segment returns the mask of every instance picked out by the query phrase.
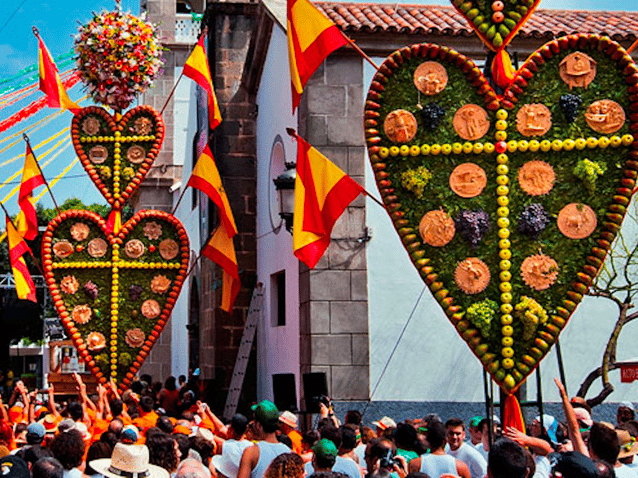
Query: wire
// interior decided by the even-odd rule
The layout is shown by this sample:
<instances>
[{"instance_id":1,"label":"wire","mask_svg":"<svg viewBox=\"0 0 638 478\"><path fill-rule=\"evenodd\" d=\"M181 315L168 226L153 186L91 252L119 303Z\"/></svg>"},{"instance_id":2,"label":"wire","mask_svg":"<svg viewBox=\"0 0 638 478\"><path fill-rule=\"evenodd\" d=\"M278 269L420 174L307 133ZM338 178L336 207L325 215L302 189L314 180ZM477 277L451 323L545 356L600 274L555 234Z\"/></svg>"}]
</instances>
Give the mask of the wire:
<instances>
[{"instance_id":1,"label":"wire","mask_svg":"<svg viewBox=\"0 0 638 478\"><path fill-rule=\"evenodd\" d=\"M64 142L67 141L67 144L58 151L46 162L42 164L41 169L43 169L47 166L72 144L70 138L64 138L50 148L47 152L43 154L38 162L40 162L43 157L45 157ZM9 194L2 199L2 203L4 203L18 192L20 187L16 186ZM9 178L8 178L6 182L1 185L0 184L0 188L4 186L7 182L13 180L23 171L19 170Z\"/></svg>"},{"instance_id":2,"label":"wire","mask_svg":"<svg viewBox=\"0 0 638 478\"><path fill-rule=\"evenodd\" d=\"M0 28L0 32L8 25L10 21L15 15L19 10L26 0L22 0L22 1L15 10L10 16L5 23Z\"/></svg>"},{"instance_id":3,"label":"wire","mask_svg":"<svg viewBox=\"0 0 638 478\"><path fill-rule=\"evenodd\" d=\"M376 391L388 367L393 356L396 351L401 340L404 335L409 324L425 291L426 287L424 286L404 326L398 338L390 355L387 360L381 373L377 381L363 410L362 415L364 415L367 410Z\"/></svg>"},{"instance_id":4,"label":"wire","mask_svg":"<svg viewBox=\"0 0 638 478\"><path fill-rule=\"evenodd\" d=\"M60 136L65 133L69 131L70 127L67 127L50 137L43 141L33 148L34 151L41 148L47 144ZM23 153L7 160L0 164L0 168L12 163L25 156ZM9 181L17 177L14 175L6 180ZM7 182L0 184L1 189ZM48 154L49 151L44 154Z\"/></svg>"}]
</instances>

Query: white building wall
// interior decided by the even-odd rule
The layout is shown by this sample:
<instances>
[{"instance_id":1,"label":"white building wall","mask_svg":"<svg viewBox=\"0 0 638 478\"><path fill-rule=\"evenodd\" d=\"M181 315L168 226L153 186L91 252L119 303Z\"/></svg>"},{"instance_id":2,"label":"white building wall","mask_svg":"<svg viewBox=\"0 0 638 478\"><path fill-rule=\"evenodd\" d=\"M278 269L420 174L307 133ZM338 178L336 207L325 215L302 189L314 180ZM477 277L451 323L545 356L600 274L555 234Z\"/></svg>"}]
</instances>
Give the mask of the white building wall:
<instances>
[{"instance_id":1,"label":"white building wall","mask_svg":"<svg viewBox=\"0 0 638 478\"><path fill-rule=\"evenodd\" d=\"M367 247L369 314L370 359L370 389L373 393L372 400L484 402L482 366L453 327L412 264L385 210L368 198L366 205L367 224L372 230L372 239ZM603 352L617 319L618 309L608 300L586 297L560 336L568 393L574 395L587 375L602 363ZM560 401L553 379L558 376L556 349L555 346L541 364L543 401ZM625 328L618 343L618 360L629 360L638 356L635 344L637 323L630 323ZM608 401L636 400L638 382L620 384L619 371L609 373L616 390ZM369 161L366 167L366 188L380 197ZM528 397L533 400L536 395L536 379L532 374L527 382ZM364 62L364 85L370 85L374 72L371 66ZM600 391L599 380L587 396L592 397ZM629 236L636 236L635 226L628 232ZM390 356L402 333L402 337L392 357ZM376 58L375 62L380 65L385 58ZM389 364L379 381L388 360Z\"/></svg>"},{"instance_id":2,"label":"white building wall","mask_svg":"<svg viewBox=\"0 0 638 478\"><path fill-rule=\"evenodd\" d=\"M296 127L296 117L291 114L291 99L287 52L286 35L279 25L275 24L261 80L261 85L257 98L259 113L257 121L257 279L264 284L265 292L261 321L257 329L257 399L273 399L272 375L280 373L294 373L296 378L296 393L299 400L300 383L299 370L299 262L293 254L292 237L281 224L278 212L276 191L272 179L284 171L281 161L271 165L271 155L276 138L280 138L283 144L285 161L296 162L296 145L285 131L286 127ZM273 308L277 306L271 302L271 275L285 270L286 282L286 326L278 326L272 324Z\"/></svg>"},{"instance_id":3,"label":"white building wall","mask_svg":"<svg viewBox=\"0 0 638 478\"><path fill-rule=\"evenodd\" d=\"M186 186L189 177L193 167L193 140L197 127L197 112L196 89L195 83L184 76L176 88L174 96L173 121L174 126L173 147L173 164L183 166L181 186L173 192L173 205L175 205ZM172 336L171 356L172 360L172 375L177 377L181 374L187 375L188 369L188 333L187 328L189 313L190 282L197 272L196 267L184 283L178 299L173 310L170 323ZM186 230L190 241L191 257L198 254L201 248L200 235L199 207L192 209L191 194L191 188L188 188L175 214L179 218ZM182 67L175 67L173 78L180 78Z\"/></svg>"}]
</instances>

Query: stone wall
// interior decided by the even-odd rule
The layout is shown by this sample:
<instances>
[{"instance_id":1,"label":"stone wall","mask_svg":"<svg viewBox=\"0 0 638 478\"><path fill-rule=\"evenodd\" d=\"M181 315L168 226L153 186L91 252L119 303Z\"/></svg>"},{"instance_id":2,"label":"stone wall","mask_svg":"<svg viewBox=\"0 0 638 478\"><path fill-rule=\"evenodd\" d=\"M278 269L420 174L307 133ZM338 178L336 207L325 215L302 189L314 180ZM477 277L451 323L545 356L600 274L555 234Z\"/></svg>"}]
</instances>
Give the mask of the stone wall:
<instances>
[{"instance_id":1,"label":"stone wall","mask_svg":"<svg viewBox=\"0 0 638 478\"><path fill-rule=\"evenodd\" d=\"M209 59L217 98L223 120L211 137L211 147L227 193L239 233L234 240L242 285L242 289L237 298L232 316L217 308L221 302L221 270L204 258L202 262L201 316L200 327L200 356L203 378L214 381L218 397L213 398L216 404L224 405L220 397L226 393L232 374L255 281L256 263L255 221L256 217L256 160L255 125L256 109L254 99L248 95L242 83L242 74L254 24L256 5L240 3L210 3L207 12L209 31ZM255 400L255 366L248 369L244 384L244 395L248 401ZM217 225L216 216L209 224Z\"/></svg>"},{"instance_id":2,"label":"stone wall","mask_svg":"<svg viewBox=\"0 0 638 478\"><path fill-rule=\"evenodd\" d=\"M330 394L334 400L366 400L369 394L367 281L364 198L360 196L347 209L335 225L331 235L331 244L315 269L309 270L302 265L299 282L300 294L300 338L301 372L326 372ZM362 61L360 57L331 55L324 63L307 84L299 113L299 130L302 137L362 185L364 184L365 145L361 123L361 116L363 109Z\"/></svg>"}]
</instances>

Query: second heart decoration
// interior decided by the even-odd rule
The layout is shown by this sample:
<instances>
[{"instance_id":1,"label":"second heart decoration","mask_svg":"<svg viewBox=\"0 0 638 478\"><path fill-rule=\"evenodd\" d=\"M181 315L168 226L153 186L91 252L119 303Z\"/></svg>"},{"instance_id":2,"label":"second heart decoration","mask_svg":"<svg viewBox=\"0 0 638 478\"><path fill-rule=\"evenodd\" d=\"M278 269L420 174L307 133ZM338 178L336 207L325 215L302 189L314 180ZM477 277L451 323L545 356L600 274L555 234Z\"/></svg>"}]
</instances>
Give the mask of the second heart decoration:
<instances>
[{"instance_id":1,"label":"second heart decoration","mask_svg":"<svg viewBox=\"0 0 638 478\"><path fill-rule=\"evenodd\" d=\"M128 387L166 325L185 279L189 255L189 241L183 226L174 216L160 211L140 211L125 224L121 225L121 211L149 172L165 138L162 116L149 106L139 106L124 112L137 97L151 86L163 63L156 26L119 9L95 14L91 21L80 28L75 44L78 72L92 100L114 111L96 106L84 107L74 115L71 130L73 145L88 175L112 208L108 221L86 210L65 211L50 222L43 240L43 262L46 281L65 330L93 374L102 383L113 378L121 390Z\"/></svg>"}]
</instances>

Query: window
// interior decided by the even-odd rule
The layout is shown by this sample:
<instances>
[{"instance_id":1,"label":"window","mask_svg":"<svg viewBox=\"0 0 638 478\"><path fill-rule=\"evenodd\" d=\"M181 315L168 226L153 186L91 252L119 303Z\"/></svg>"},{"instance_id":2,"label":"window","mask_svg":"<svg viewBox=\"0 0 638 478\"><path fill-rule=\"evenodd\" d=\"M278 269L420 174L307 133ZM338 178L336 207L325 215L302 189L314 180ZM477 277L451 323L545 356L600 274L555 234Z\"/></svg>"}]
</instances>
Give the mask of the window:
<instances>
[{"instance_id":1,"label":"window","mask_svg":"<svg viewBox=\"0 0 638 478\"><path fill-rule=\"evenodd\" d=\"M285 271L281 271L271 275L271 306L272 326L286 326L286 288Z\"/></svg>"}]
</instances>

